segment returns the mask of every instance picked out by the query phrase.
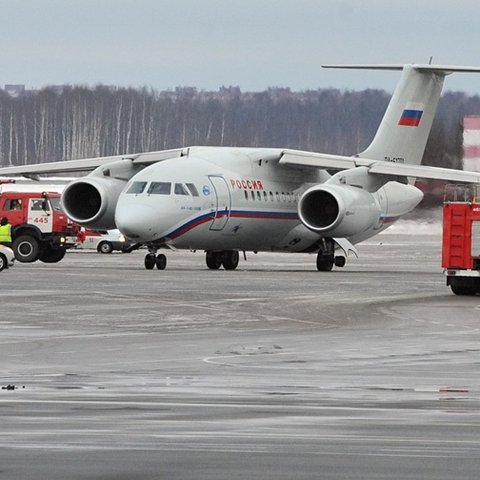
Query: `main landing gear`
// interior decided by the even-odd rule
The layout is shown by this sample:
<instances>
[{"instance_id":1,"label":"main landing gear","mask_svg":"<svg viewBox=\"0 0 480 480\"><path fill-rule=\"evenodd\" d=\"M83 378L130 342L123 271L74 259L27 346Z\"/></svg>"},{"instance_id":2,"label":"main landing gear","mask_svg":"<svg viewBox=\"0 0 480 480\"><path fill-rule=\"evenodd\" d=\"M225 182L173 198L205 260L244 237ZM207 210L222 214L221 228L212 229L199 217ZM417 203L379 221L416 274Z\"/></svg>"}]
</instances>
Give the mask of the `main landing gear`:
<instances>
[{"instance_id":1,"label":"main landing gear","mask_svg":"<svg viewBox=\"0 0 480 480\"><path fill-rule=\"evenodd\" d=\"M157 250L156 248L149 248L149 253L145 257L144 264L146 269L151 270L156 266L158 270L165 270L167 263L167 257L163 254L156 254Z\"/></svg>"},{"instance_id":2,"label":"main landing gear","mask_svg":"<svg viewBox=\"0 0 480 480\"><path fill-rule=\"evenodd\" d=\"M228 250L230 251L206 251L206 263L208 268L212 270L218 270L222 265L225 270L234 270L237 268L239 261L239 251Z\"/></svg>"},{"instance_id":3,"label":"main landing gear","mask_svg":"<svg viewBox=\"0 0 480 480\"><path fill-rule=\"evenodd\" d=\"M322 243L317 255L316 265L318 271L331 271L334 265L338 267L344 267L347 259L343 256L335 256L335 244L333 240L329 238L322 239Z\"/></svg>"},{"instance_id":4,"label":"main landing gear","mask_svg":"<svg viewBox=\"0 0 480 480\"><path fill-rule=\"evenodd\" d=\"M208 269L217 270L222 266L226 270L235 270L239 263L239 251L228 250L230 251L206 251L206 262ZM157 248L153 247L149 247L149 253L145 256L144 263L146 269L151 270L156 267L159 270L165 270L167 263L167 257L163 254L157 254Z\"/></svg>"}]
</instances>

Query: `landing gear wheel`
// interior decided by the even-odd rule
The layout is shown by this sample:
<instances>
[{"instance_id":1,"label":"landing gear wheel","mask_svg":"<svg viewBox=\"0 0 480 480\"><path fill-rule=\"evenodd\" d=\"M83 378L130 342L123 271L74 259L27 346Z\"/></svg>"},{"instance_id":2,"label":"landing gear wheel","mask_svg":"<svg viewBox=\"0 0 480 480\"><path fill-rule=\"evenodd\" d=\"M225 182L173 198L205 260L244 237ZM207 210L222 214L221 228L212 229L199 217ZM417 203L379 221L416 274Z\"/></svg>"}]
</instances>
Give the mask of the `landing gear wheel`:
<instances>
[{"instance_id":1,"label":"landing gear wheel","mask_svg":"<svg viewBox=\"0 0 480 480\"><path fill-rule=\"evenodd\" d=\"M7 268L7 259L4 254L0 254L0 271L5 270L3 269Z\"/></svg>"},{"instance_id":2,"label":"landing gear wheel","mask_svg":"<svg viewBox=\"0 0 480 480\"><path fill-rule=\"evenodd\" d=\"M156 258L155 262L158 270L164 270L166 267L167 263L167 259L165 255L163 254L159 254Z\"/></svg>"},{"instance_id":3,"label":"landing gear wheel","mask_svg":"<svg viewBox=\"0 0 480 480\"><path fill-rule=\"evenodd\" d=\"M225 270L234 270L237 268L239 261L239 255L238 251L224 251L223 254L222 264Z\"/></svg>"},{"instance_id":4,"label":"landing gear wheel","mask_svg":"<svg viewBox=\"0 0 480 480\"><path fill-rule=\"evenodd\" d=\"M335 266L340 268L345 266L346 262L346 258L343 256L335 256L334 261Z\"/></svg>"},{"instance_id":5,"label":"landing gear wheel","mask_svg":"<svg viewBox=\"0 0 480 480\"><path fill-rule=\"evenodd\" d=\"M206 253L206 263L208 268L214 270L218 270L222 264L222 252L208 251Z\"/></svg>"},{"instance_id":6,"label":"landing gear wheel","mask_svg":"<svg viewBox=\"0 0 480 480\"><path fill-rule=\"evenodd\" d=\"M66 253L66 249L62 247L58 247L60 248L49 248L47 249L40 255L39 260L45 263L56 263L62 260L64 257Z\"/></svg>"},{"instance_id":7,"label":"landing gear wheel","mask_svg":"<svg viewBox=\"0 0 480 480\"><path fill-rule=\"evenodd\" d=\"M334 255L332 254L328 255L324 255L322 251L320 251L317 256L316 264L318 272L319 271L331 271L333 267L334 263Z\"/></svg>"},{"instance_id":8,"label":"landing gear wheel","mask_svg":"<svg viewBox=\"0 0 480 480\"><path fill-rule=\"evenodd\" d=\"M323 238L321 242L320 248L317 255L316 265L318 271L331 271L335 262L335 258L334 254L335 250L335 244L332 238Z\"/></svg>"},{"instance_id":9,"label":"landing gear wheel","mask_svg":"<svg viewBox=\"0 0 480 480\"><path fill-rule=\"evenodd\" d=\"M151 270L153 269L156 263L156 256L153 254L147 254L145 257L144 264L146 269Z\"/></svg>"},{"instance_id":10,"label":"landing gear wheel","mask_svg":"<svg viewBox=\"0 0 480 480\"><path fill-rule=\"evenodd\" d=\"M37 239L29 235L21 235L13 241L12 247L15 253L15 256L18 261L24 263L29 263L34 262L39 259L41 252L40 245Z\"/></svg>"}]
</instances>

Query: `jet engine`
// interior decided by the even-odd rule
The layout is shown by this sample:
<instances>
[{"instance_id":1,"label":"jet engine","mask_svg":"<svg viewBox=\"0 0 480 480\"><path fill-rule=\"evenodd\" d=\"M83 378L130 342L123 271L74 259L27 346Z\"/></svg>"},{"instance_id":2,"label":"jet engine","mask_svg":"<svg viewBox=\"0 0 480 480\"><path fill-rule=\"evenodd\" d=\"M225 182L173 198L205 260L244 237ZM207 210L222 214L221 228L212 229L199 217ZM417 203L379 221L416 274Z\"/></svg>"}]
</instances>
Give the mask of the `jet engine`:
<instances>
[{"instance_id":1,"label":"jet engine","mask_svg":"<svg viewBox=\"0 0 480 480\"><path fill-rule=\"evenodd\" d=\"M74 181L65 188L62 195L62 204L67 216L80 225L95 229L116 229L114 218L117 201L128 180L140 169L129 160L123 160L101 166L87 176Z\"/></svg>"},{"instance_id":2,"label":"jet engine","mask_svg":"<svg viewBox=\"0 0 480 480\"><path fill-rule=\"evenodd\" d=\"M360 188L346 185L328 185L322 184L310 188L301 196L298 206L299 217L304 225L312 231L331 237L349 237L362 232L374 225L378 222L381 214L380 206L372 194Z\"/></svg>"}]
</instances>

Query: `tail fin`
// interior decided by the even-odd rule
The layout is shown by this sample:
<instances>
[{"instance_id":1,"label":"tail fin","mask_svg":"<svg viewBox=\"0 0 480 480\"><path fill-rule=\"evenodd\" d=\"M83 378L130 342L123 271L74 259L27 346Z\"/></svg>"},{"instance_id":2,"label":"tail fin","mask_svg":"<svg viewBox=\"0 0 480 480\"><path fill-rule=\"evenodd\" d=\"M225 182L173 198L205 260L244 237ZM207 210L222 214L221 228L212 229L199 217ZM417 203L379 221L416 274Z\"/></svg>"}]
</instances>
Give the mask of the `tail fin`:
<instances>
[{"instance_id":1,"label":"tail fin","mask_svg":"<svg viewBox=\"0 0 480 480\"><path fill-rule=\"evenodd\" d=\"M480 68L474 67L455 67L435 65L333 65L329 65L325 68L344 68L390 70L403 70L402 75L388 106L381 123L373 140L366 150L356 155L356 157L419 165L421 162L434 117L441 94L445 76L454 72L480 72Z\"/></svg>"}]
</instances>

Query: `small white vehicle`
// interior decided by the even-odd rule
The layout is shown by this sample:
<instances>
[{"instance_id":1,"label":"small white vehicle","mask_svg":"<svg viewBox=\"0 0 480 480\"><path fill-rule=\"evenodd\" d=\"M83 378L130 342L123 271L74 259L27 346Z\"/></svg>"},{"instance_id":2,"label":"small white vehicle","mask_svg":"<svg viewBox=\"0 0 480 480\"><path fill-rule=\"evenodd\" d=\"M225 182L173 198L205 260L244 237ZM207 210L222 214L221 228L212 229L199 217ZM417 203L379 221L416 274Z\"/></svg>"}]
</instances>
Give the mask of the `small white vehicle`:
<instances>
[{"instance_id":1,"label":"small white vehicle","mask_svg":"<svg viewBox=\"0 0 480 480\"><path fill-rule=\"evenodd\" d=\"M15 260L15 256L13 250L10 248L6 246L0 244L0 271L1 271L10 267L13 266Z\"/></svg>"},{"instance_id":2,"label":"small white vehicle","mask_svg":"<svg viewBox=\"0 0 480 480\"><path fill-rule=\"evenodd\" d=\"M131 243L127 240L119 230L97 230L95 231L87 229L79 234L80 240L76 248L85 249L92 249L104 254L108 254L116 250L126 252Z\"/></svg>"}]
</instances>

